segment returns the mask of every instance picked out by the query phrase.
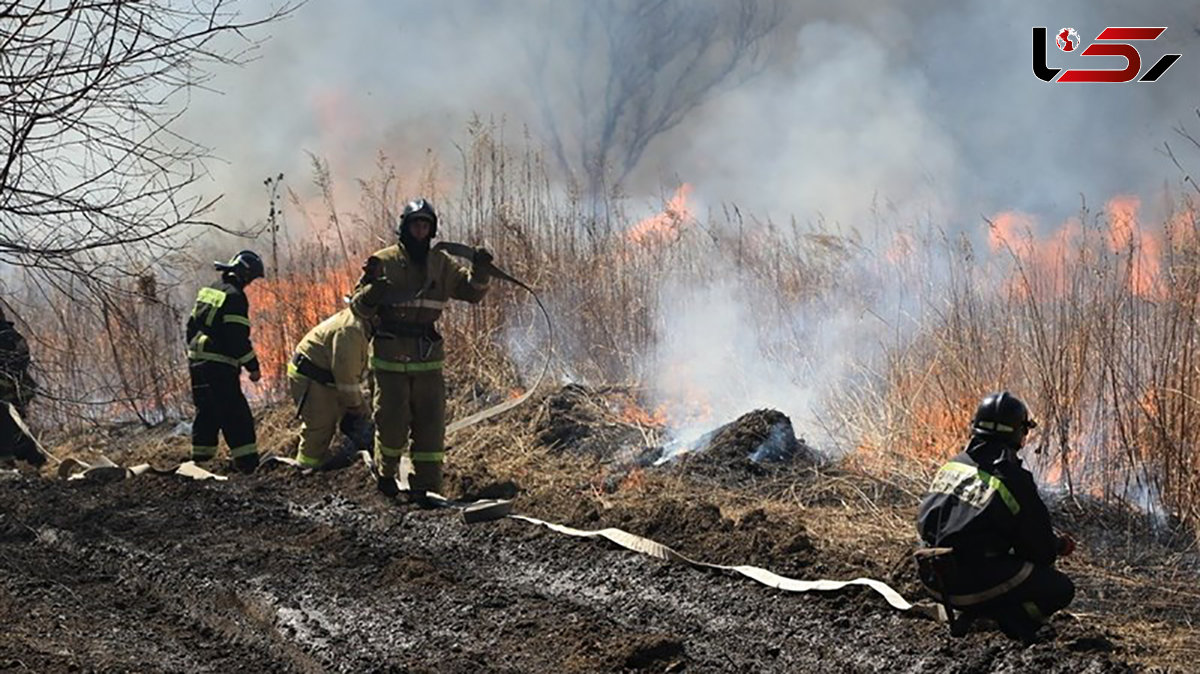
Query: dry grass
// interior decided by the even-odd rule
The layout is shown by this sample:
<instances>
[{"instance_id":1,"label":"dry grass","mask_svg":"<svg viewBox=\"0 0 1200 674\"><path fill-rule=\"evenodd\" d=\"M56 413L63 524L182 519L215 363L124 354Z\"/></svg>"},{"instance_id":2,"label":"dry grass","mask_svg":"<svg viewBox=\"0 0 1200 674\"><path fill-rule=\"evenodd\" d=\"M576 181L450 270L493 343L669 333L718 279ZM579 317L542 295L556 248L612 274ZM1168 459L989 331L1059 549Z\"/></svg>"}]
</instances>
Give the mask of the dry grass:
<instances>
[{"instance_id":1,"label":"dry grass","mask_svg":"<svg viewBox=\"0 0 1200 674\"><path fill-rule=\"evenodd\" d=\"M704 288L719 277L734 280L751 314L744 355L801 382L826 355L812 339L828 316L882 312L883 329L841 374L845 381L815 383L832 394L819 402L826 430L846 453L841 475L824 475L818 494L786 494L797 506L837 498L840 504L877 503L884 493L916 498L928 473L962 442L962 428L981 392L1006 387L1025 397L1043 423L1036 440L1043 475L1075 494L1161 505L1183 523L1194 523L1200 512L1200 320L1200 229L1188 200L1167 216L1161 238L1133 219L1128 202L1113 201L1095 213L1084 208L1077 219L1047 238L1013 215L993 221L990 242L884 224L897 238L870 245L854 234L834 235L819 228L754 220L733 207L698 218L675 203L656 218L635 225L620 199L605 207L616 227L590 220L594 208L551 183L541 153L527 140L507 144L496 126L478 122L471 127L456 168L448 171L433 157L423 175L404 177L381 158L377 174L360 182L360 208L343 213L333 206L334 177L318 162L315 168L321 204L313 209L294 195L288 213L296 231L283 230L269 280L251 287L257 343L270 379L252 390L260 403L283 399L282 364L303 332L340 306L364 256L394 238L390 227L404 199L419 191L438 201L444 238L489 246L502 266L540 290L557 319L555 379L634 386L647 385L647 359L662 338L663 287ZM44 425L65 426L124 418L148 423L189 416L181 331L196 283L211 276L205 263L195 279L164 273L180 259L149 266L155 287L129 286L126 303L102 308L85 305L79 288L31 288L28 302L52 310L25 314L47 395L35 410ZM448 310L441 326L449 344L452 418L479 409L529 385L548 340L528 295L497 282L484 304ZM509 444L515 458L532 450L516 436L485 441ZM644 424L636 429L647 445L662 440L662 429ZM530 468L501 462L497 475ZM831 344L842 347L853 334L834 334Z\"/></svg>"}]
</instances>

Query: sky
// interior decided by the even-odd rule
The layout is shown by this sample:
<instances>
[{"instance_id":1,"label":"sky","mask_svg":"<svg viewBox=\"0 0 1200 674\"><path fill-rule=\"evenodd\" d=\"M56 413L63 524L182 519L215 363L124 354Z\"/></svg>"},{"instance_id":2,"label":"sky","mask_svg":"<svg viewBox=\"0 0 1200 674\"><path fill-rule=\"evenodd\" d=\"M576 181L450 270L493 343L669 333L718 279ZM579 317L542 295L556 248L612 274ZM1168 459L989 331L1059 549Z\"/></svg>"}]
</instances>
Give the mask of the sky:
<instances>
[{"instance_id":1,"label":"sky","mask_svg":"<svg viewBox=\"0 0 1200 674\"><path fill-rule=\"evenodd\" d=\"M1161 1L976 2L783 2L786 12L764 70L740 85L718 92L650 146L625 189L649 206L679 181L691 183L700 210L731 203L759 216L871 230L897 223L928 221L953 229L980 228L983 216L1012 209L1033 213L1052 225L1077 211L1081 197L1098 204L1115 194L1140 194L1148 201L1182 177L1160 149L1166 140L1179 150L1186 167L1200 165L1200 153L1173 131L1186 123L1199 131L1200 9L1190 3ZM203 190L226 195L216 214L222 219L252 221L265 213L263 178L283 171L289 186L303 193L311 179L309 152L323 157L346 184L368 174L381 150L403 166L420 163L430 148L450 161L472 115L504 118L514 137L525 127L542 131L531 74L535 47L545 46L551 63L575 63L586 50L572 36L586 3L573 1L509 0L500 2L404 0L311 0L288 19L264 30L270 36L249 65L218 71L210 92L195 92L180 130L215 153ZM1165 36L1142 46L1144 72L1164 52L1182 53L1182 58L1156 83L1049 84L1031 74L1031 28L1075 28L1087 44L1107 25L1167 25ZM1048 46L1051 67L1121 67L1120 58L1069 55ZM271 5L259 0L239 4L251 16ZM551 105L564 105L568 91L550 94Z\"/></svg>"}]
</instances>

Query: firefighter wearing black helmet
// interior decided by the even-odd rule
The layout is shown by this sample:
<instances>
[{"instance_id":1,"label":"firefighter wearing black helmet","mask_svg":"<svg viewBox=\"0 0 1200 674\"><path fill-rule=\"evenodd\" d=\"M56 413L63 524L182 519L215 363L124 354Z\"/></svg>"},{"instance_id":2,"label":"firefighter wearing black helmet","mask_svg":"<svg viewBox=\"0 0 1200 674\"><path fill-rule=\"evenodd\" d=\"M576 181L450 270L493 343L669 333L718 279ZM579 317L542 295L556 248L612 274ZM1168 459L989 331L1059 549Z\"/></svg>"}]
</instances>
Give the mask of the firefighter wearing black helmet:
<instances>
[{"instance_id":1,"label":"firefighter wearing black helmet","mask_svg":"<svg viewBox=\"0 0 1200 674\"><path fill-rule=\"evenodd\" d=\"M1036 427L1025 404L1009 392L989 394L980 403L972 421L972 435L964 451L940 468L921 504L918 516L918 529L930 555L918 554L921 582L935 596L966 615L994 618L1007 635L1029 641L1048 615L1066 607L1074 597L1074 584L1054 566L1056 559L1073 551L1074 541L1068 536L1056 533L1031 473L1023 467L1019 454L1029 430Z\"/></svg>"},{"instance_id":2,"label":"firefighter wearing black helmet","mask_svg":"<svg viewBox=\"0 0 1200 674\"><path fill-rule=\"evenodd\" d=\"M378 309L378 326L372 338L369 365L375 384L372 408L375 425L375 457L379 472L379 490L392 497L400 491L396 479L400 458L409 451L414 470L410 485L414 500L420 501L426 492L441 492L444 455L445 412L444 347L435 323L451 298L477 304L488 290L490 253L478 248L470 269L459 265L449 254L431 248L431 241L438 233L438 217L432 205L422 198L406 204L397 227L399 244L375 252L364 265L364 273L356 293L382 294Z\"/></svg>"},{"instance_id":3,"label":"firefighter wearing black helmet","mask_svg":"<svg viewBox=\"0 0 1200 674\"><path fill-rule=\"evenodd\" d=\"M260 255L244 249L226 263L215 262L213 267L220 272L220 281L199 290L186 330L191 385L196 414L192 430L192 461L202 462L213 459L218 451L218 435L224 435L235 468L244 473L254 472L259 460L253 416L240 384L240 373L244 367L253 383L261 379L260 368L250 338L249 304L243 289L253 281L264 276L264 265Z\"/></svg>"}]
</instances>

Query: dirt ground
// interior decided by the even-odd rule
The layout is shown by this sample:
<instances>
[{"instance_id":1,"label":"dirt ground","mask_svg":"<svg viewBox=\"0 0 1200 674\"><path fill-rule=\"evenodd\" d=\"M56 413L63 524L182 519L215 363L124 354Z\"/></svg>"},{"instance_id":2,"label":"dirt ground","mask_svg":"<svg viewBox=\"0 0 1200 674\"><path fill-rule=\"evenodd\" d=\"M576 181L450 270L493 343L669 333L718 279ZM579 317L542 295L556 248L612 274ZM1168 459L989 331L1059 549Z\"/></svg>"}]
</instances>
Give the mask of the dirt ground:
<instances>
[{"instance_id":1,"label":"dirt ground","mask_svg":"<svg viewBox=\"0 0 1200 674\"><path fill-rule=\"evenodd\" d=\"M1044 642L1025 647L982 625L963 638L951 638L944 625L896 611L869 590L791 595L730 574L659 561L601 542L570 538L515 519L468 525L453 510L421 510L377 495L364 466L307 475L284 466L220 483L150 475L108 484L63 481L29 471L0 480L0 671L279 672L779 671L784 672L1064 672L1188 671L1196 651L1193 551L1171 536L1124 541L1118 533L1136 526L1111 513L1105 520L1081 507L1060 514L1083 537L1083 552L1063 565L1079 579L1080 597ZM653 433L615 423L597 393L586 434L555 415L585 416L553 399L559 390L527 411L471 433L450 450L447 490L454 497L515 496L516 511L582 528L619 527L660 541L707 562L755 564L798 578L874 576L914 599L918 593L908 559L913 504L907 483L866 478L793 452L792 461L742 465L736 443L760 443L773 416L758 414L731 431L704 471L695 469L701 456L656 467L644 459L654 453ZM187 442L167 429L112 429L107 440L61 445L61 452L82 456L102 453L119 462L178 460ZM286 413L273 411L259 422L267 433L286 427ZM289 443L282 431L263 445Z\"/></svg>"}]
</instances>

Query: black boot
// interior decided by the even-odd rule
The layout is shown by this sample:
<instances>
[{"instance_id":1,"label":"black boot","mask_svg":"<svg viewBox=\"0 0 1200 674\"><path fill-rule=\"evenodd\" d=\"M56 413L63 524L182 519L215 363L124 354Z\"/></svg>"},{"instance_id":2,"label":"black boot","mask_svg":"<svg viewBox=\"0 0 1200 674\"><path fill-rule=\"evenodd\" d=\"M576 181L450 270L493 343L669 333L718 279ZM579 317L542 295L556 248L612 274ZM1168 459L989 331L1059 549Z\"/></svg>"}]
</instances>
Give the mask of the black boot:
<instances>
[{"instance_id":1,"label":"black boot","mask_svg":"<svg viewBox=\"0 0 1200 674\"><path fill-rule=\"evenodd\" d=\"M390 499L394 499L400 492L400 488L399 484L394 477L381 475L377 479L377 488L384 496Z\"/></svg>"},{"instance_id":2,"label":"black boot","mask_svg":"<svg viewBox=\"0 0 1200 674\"><path fill-rule=\"evenodd\" d=\"M233 465L236 470L244 474L253 474L259 465L259 456L256 454L247 454L233 459Z\"/></svg>"},{"instance_id":3,"label":"black boot","mask_svg":"<svg viewBox=\"0 0 1200 674\"><path fill-rule=\"evenodd\" d=\"M1000 629L1005 635L1026 645L1030 645L1038 641L1038 631L1042 622L1033 618L1020 604L1011 607L1007 607L995 615L995 619Z\"/></svg>"}]
</instances>

